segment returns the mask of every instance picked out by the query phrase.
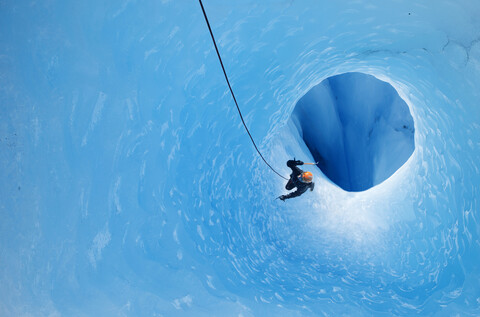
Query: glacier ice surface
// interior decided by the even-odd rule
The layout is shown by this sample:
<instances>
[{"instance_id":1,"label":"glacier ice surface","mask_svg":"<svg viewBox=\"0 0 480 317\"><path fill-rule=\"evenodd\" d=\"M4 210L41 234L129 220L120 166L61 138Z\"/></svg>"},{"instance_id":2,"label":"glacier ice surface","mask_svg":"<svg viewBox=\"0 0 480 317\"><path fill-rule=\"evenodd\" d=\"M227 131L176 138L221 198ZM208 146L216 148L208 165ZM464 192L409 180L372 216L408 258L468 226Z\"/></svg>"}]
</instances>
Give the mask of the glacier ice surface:
<instances>
[{"instance_id":1,"label":"glacier ice surface","mask_svg":"<svg viewBox=\"0 0 480 317\"><path fill-rule=\"evenodd\" d=\"M52 0L48 1L0 1L0 316L412 316L445 315L474 316L480 314L479 172L480 166L480 41L480 6L478 1L334 1L204 1L231 82L247 124L265 157L282 174L289 175L284 161L294 156L305 161L314 160L290 118L299 99L327 78L349 72L365 73L391 85L408 105L415 126L413 154L391 177L366 191L348 192L337 186L317 168L309 167L316 179L316 190L286 203L272 200L284 192L284 181L267 168L255 152L235 110L197 1L78 1Z\"/></svg>"}]
</instances>

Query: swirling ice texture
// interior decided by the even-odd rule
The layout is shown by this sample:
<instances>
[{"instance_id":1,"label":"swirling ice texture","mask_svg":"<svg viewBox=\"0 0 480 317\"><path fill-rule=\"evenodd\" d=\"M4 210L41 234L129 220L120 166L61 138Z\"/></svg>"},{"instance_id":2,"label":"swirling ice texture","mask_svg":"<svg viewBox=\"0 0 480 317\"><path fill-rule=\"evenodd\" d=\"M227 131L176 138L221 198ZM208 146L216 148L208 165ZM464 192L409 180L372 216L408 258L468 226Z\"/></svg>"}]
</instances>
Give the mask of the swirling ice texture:
<instances>
[{"instance_id":1,"label":"swirling ice texture","mask_svg":"<svg viewBox=\"0 0 480 317\"><path fill-rule=\"evenodd\" d=\"M479 266L479 171L480 121L478 88L480 75L479 6L475 1L428 1L418 5L408 2L332 1L205 1L205 5L225 63L247 123L266 158L284 175L289 174L284 162L293 155L307 161L310 154L288 120L298 99L328 76L352 71L367 73L390 83L408 104L415 123L415 152L390 179L365 192L345 193L315 169L316 190L286 203L272 200L284 191L284 184L256 155L235 111L197 2L127 1L120 2L0 2L0 130L1 136L0 315L205 316L416 315L479 315L480 309Z\"/></svg>"}]
</instances>

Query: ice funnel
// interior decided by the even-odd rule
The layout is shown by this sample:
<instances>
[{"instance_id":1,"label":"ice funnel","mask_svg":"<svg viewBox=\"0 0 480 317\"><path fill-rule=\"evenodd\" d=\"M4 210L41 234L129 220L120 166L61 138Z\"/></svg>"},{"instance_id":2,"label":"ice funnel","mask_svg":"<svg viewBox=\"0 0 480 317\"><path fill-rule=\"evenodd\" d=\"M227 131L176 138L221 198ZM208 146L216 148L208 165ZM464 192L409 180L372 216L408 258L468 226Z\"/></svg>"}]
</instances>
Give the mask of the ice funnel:
<instances>
[{"instance_id":1,"label":"ice funnel","mask_svg":"<svg viewBox=\"0 0 480 317\"><path fill-rule=\"evenodd\" d=\"M356 72L342 74L330 77L310 89L297 103L292 114L292 119L314 159L319 162L319 167L330 180L346 191L363 191L381 183L388 178L404 164L414 151L414 122L407 104L389 83L382 81L371 75Z\"/></svg>"}]
</instances>

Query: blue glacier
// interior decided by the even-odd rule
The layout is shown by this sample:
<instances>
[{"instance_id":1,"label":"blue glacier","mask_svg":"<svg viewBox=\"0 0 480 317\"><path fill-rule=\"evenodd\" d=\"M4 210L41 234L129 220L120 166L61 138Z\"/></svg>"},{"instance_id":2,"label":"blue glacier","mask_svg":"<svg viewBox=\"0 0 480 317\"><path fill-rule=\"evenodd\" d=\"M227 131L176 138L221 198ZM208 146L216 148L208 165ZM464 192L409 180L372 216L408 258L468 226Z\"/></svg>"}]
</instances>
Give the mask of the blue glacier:
<instances>
[{"instance_id":1,"label":"blue glacier","mask_svg":"<svg viewBox=\"0 0 480 317\"><path fill-rule=\"evenodd\" d=\"M308 166L315 176L315 190L285 202L273 199L284 192L285 181L272 172L257 155L235 109L198 2L165 0L155 1L0 1L0 316L467 316L480 316L480 230L479 219L480 175L480 3L470 0L385 1L231 1L205 0L205 6L229 77L247 124L264 157L281 175L289 175L285 161L294 157L307 162L314 159L295 118L295 106L312 89L333 76L351 73L368 74L391 86L406 105L414 126L408 128L413 138L394 168L382 160L384 175L362 191L343 190L317 167Z\"/></svg>"}]
</instances>

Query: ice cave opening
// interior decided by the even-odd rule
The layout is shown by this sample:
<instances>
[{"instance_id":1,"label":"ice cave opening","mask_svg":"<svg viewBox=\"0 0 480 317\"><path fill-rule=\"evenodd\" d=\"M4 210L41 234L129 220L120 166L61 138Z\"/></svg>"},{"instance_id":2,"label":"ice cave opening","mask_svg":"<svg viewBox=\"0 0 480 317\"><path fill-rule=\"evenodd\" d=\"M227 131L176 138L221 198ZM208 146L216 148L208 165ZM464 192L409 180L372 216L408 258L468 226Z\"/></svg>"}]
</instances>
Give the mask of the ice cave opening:
<instances>
[{"instance_id":1,"label":"ice cave opening","mask_svg":"<svg viewBox=\"0 0 480 317\"><path fill-rule=\"evenodd\" d=\"M298 100L292 113L291 118L322 172L334 183L345 191L364 191L383 182L397 171L408 159L415 149L414 134L414 122L408 106L392 85L369 74L354 72L331 76L312 88Z\"/></svg>"}]
</instances>

